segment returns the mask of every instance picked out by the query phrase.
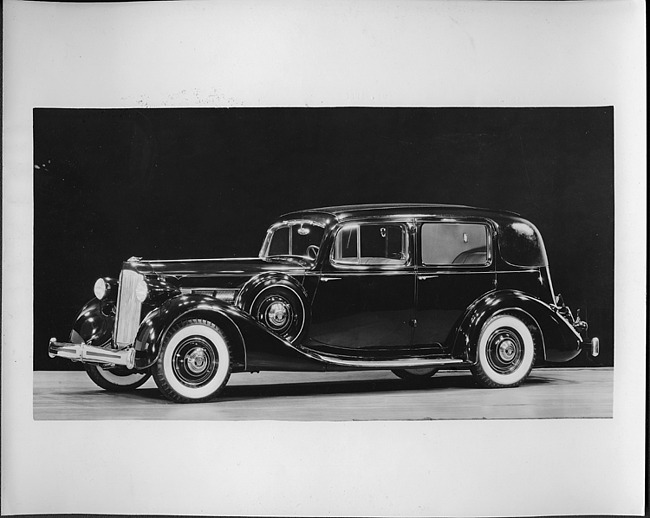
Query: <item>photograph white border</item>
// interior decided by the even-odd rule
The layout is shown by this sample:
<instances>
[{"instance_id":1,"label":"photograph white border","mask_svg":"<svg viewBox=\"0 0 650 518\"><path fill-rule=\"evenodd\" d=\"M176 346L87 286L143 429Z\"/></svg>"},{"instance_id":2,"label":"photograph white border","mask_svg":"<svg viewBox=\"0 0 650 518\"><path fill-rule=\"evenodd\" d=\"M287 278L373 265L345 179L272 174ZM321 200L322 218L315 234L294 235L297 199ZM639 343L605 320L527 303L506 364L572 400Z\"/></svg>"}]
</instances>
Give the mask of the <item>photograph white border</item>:
<instances>
[{"instance_id":1,"label":"photograph white border","mask_svg":"<svg viewBox=\"0 0 650 518\"><path fill-rule=\"evenodd\" d=\"M111 513L261 515L505 516L575 514L642 514L644 481L645 350L646 160L645 6L641 1L593 2L370 1L348 2L250 1L69 4L9 0L4 3L2 389L2 513ZM438 421L361 423L213 422L98 421L45 422L32 420L32 353L33 252L32 111L35 107L117 108L121 107L358 106L470 107L609 106L614 105L615 165L615 324L614 419L595 420Z\"/></svg>"}]
</instances>

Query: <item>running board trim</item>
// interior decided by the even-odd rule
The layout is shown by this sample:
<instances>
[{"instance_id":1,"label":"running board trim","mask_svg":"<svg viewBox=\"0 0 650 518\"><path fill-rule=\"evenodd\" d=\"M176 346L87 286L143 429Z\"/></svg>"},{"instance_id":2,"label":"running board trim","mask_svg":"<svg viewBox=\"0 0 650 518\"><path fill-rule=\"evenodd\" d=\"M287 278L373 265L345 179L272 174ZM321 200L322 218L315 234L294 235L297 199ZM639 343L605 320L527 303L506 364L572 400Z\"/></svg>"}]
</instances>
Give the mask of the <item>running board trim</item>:
<instances>
[{"instance_id":1,"label":"running board trim","mask_svg":"<svg viewBox=\"0 0 650 518\"><path fill-rule=\"evenodd\" d=\"M409 368L438 367L449 365L470 364L463 360L452 358L432 358L428 359L422 358L417 358L393 360L364 360L360 359L348 360L322 355L309 350L301 349L301 352L311 358L322 362L344 367L348 367L368 369L405 369Z\"/></svg>"}]
</instances>

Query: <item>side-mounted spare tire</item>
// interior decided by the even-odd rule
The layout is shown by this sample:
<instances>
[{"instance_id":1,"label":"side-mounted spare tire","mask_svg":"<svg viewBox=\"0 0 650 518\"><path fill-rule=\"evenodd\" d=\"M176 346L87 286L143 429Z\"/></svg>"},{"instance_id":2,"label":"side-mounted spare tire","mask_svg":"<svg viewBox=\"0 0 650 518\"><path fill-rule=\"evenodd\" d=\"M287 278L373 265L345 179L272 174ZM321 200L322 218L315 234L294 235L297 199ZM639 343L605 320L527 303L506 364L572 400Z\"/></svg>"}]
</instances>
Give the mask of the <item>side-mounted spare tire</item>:
<instances>
[{"instance_id":1,"label":"side-mounted spare tire","mask_svg":"<svg viewBox=\"0 0 650 518\"><path fill-rule=\"evenodd\" d=\"M248 296L242 303L242 308L272 332L290 343L300 343L307 333L307 307L304 295L292 287L284 284L276 284L261 288Z\"/></svg>"}]
</instances>

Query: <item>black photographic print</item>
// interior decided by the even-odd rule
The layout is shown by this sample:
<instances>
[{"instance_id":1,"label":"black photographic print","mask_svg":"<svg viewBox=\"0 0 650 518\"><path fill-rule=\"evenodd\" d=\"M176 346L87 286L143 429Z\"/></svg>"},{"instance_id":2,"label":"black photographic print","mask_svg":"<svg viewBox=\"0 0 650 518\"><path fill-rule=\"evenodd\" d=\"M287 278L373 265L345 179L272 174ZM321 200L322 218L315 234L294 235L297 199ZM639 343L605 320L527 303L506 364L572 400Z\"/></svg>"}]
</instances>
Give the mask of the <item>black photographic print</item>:
<instances>
[{"instance_id":1,"label":"black photographic print","mask_svg":"<svg viewBox=\"0 0 650 518\"><path fill-rule=\"evenodd\" d=\"M66 3L9 1L3 4L2 514L393 516L641 515L644 509L645 323L646 226L644 5L637 0L613 2L461 2L409 1L300 3L295 1Z\"/></svg>"},{"instance_id":2,"label":"black photographic print","mask_svg":"<svg viewBox=\"0 0 650 518\"><path fill-rule=\"evenodd\" d=\"M169 400L176 402L219 402L218 406L183 411L187 419L357 420L612 417L613 373L613 108L348 108L116 109L34 109L35 283L41 287L35 298L35 419L79 419L78 404L84 402L84 419L134 418L134 407L145 418L165 418ZM133 256L141 259L124 268L153 286L169 282L167 295L152 295L139 306L130 338L121 335L129 298L117 280L124 261ZM529 241L509 243L508 229L530 224L539 228L539 263L519 255ZM185 327L200 319L206 342L179 342L168 370L163 358ZM479 392L484 405L476 409L477 388L516 387L531 403L512 407L508 391ZM359 258L351 259L339 241L353 237L346 228L361 221ZM290 230L281 224L264 251L265 229L277 220L294 222ZM480 338L500 317L502 325L484 339L486 368L481 367ZM224 355L211 343L212 326L229 343ZM244 407L258 398L266 401L267 413L250 413ZM97 278L104 292L88 304ZM51 387L71 386L55 402ZM76 369L83 363L88 373L43 372ZM340 410L339 398L348 398L353 409ZM483 255L466 256L477 244L484 247ZM64 337L49 348L45 347L50 336ZM282 228L293 241L282 246ZM406 409L399 403L406 394L412 402ZM533 332L516 330L522 322ZM120 404L108 404L111 392ZM92 390L101 394L93 404ZM149 332L160 338L142 339Z\"/></svg>"}]
</instances>

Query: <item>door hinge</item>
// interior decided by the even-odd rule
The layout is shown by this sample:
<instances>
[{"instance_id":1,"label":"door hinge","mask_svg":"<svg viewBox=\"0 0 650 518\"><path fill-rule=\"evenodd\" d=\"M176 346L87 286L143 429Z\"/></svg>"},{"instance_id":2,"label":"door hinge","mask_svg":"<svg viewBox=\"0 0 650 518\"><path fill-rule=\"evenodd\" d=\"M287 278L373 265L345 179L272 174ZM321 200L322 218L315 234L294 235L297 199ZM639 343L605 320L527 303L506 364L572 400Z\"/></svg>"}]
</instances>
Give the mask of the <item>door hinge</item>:
<instances>
[{"instance_id":1,"label":"door hinge","mask_svg":"<svg viewBox=\"0 0 650 518\"><path fill-rule=\"evenodd\" d=\"M410 319L409 322L409 326L415 328L417 327L417 319Z\"/></svg>"}]
</instances>

